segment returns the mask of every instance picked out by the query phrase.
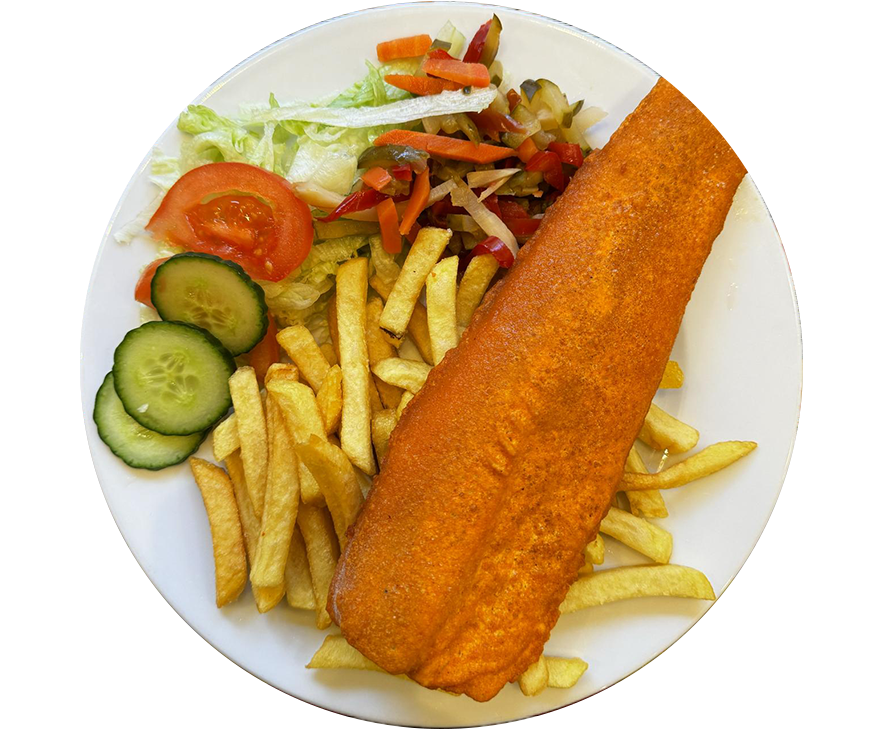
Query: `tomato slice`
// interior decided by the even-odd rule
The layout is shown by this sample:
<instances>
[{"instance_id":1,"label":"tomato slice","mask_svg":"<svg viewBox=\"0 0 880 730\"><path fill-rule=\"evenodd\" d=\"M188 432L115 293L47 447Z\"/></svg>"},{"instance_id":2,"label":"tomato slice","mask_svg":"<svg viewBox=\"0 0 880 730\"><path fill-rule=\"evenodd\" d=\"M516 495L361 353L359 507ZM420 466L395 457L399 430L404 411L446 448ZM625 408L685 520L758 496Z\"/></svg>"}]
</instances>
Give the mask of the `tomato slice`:
<instances>
[{"instance_id":1,"label":"tomato slice","mask_svg":"<svg viewBox=\"0 0 880 730\"><path fill-rule=\"evenodd\" d=\"M168 257L164 257L155 260L145 267L136 285L134 297L140 303L144 305L155 309L151 299L151 285L158 266L168 260Z\"/></svg>"},{"instance_id":2,"label":"tomato slice","mask_svg":"<svg viewBox=\"0 0 880 730\"><path fill-rule=\"evenodd\" d=\"M254 278L275 281L283 279L302 263L310 251L314 235L310 210L306 204L297 198L291 185L279 175L245 163L219 162L201 166L183 175L168 192L146 228L157 238L192 251L211 253L239 264Z\"/></svg>"}]
</instances>

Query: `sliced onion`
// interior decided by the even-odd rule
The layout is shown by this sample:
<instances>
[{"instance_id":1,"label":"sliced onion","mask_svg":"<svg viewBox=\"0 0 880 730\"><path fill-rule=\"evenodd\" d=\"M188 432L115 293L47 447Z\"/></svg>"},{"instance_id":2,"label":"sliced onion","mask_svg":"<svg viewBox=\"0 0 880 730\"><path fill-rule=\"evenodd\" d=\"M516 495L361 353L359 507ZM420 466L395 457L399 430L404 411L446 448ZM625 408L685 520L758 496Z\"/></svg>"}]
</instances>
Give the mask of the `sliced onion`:
<instances>
[{"instance_id":1,"label":"sliced onion","mask_svg":"<svg viewBox=\"0 0 880 730\"><path fill-rule=\"evenodd\" d=\"M455 187L455 182L452 180L448 180L430 190L426 206L426 208L440 201L452 192Z\"/></svg>"},{"instance_id":2,"label":"sliced onion","mask_svg":"<svg viewBox=\"0 0 880 730\"><path fill-rule=\"evenodd\" d=\"M467 183L470 188L480 188L485 187L499 180L503 181L507 179L518 172L519 168L506 168L502 169L471 172L467 174Z\"/></svg>"},{"instance_id":3,"label":"sliced onion","mask_svg":"<svg viewBox=\"0 0 880 730\"><path fill-rule=\"evenodd\" d=\"M503 222L482 203L468 186L459 177L453 181L455 186L451 194L453 205L465 208L487 236L496 236L505 243L515 256L519 249L516 238Z\"/></svg>"}]
</instances>

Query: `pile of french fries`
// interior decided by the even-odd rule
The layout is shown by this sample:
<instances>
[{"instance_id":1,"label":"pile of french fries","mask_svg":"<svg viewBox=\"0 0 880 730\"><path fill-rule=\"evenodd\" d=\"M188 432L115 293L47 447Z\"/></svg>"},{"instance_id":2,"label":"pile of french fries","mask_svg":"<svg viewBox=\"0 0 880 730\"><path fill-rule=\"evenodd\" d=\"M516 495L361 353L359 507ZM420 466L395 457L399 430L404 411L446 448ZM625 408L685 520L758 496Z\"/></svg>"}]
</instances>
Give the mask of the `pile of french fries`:
<instances>
[{"instance_id":1,"label":"pile of french fries","mask_svg":"<svg viewBox=\"0 0 880 730\"><path fill-rule=\"evenodd\" d=\"M189 464L203 497L211 529L215 563L216 602L219 608L238 598L249 579L258 611L264 614L286 598L290 608L314 611L317 629L330 628L327 599L337 561L385 454L401 414L425 383L432 368L456 345L498 271L493 256L474 257L458 283L458 257L441 258L452 232L423 227L401 266L383 250L379 236L370 240L371 258L354 258L340 266L327 319L332 342L319 344L305 326L283 328L276 337L291 362L271 365L262 390L252 367L241 366L228 381L235 411L213 431L213 455L226 469L194 457ZM595 538L585 548L585 564L560 609L565 613L636 597L669 596L714 600L714 590L700 570L671 564L673 535L649 520L668 516L661 490L679 487L724 468L754 450L756 443L732 441L714 444L668 468L650 474L634 444L630 452L616 505L611 506ZM665 454L682 454L696 447L700 433L653 404L638 437L644 444ZM572 687L588 667L582 659L543 656L518 679L522 693L532 697L548 687ZM312 669L381 669L335 634L328 635L308 665ZM645 565L593 570L604 562L604 536L620 541L649 559ZM660 388L681 388L685 377L677 363L669 361Z\"/></svg>"}]
</instances>

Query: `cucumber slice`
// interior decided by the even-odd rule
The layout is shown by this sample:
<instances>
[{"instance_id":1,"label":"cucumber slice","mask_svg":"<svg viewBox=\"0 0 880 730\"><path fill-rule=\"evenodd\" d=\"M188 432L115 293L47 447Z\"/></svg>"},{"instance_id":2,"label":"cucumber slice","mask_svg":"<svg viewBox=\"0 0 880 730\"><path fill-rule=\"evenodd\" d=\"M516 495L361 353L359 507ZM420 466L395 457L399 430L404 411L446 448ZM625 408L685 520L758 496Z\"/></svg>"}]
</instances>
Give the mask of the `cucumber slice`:
<instances>
[{"instance_id":1,"label":"cucumber slice","mask_svg":"<svg viewBox=\"0 0 880 730\"><path fill-rule=\"evenodd\" d=\"M105 649L104 654L95 669L95 684L128 684L117 666L109 649Z\"/></svg>"},{"instance_id":2,"label":"cucumber slice","mask_svg":"<svg viewBox=\"0 0 880 730\"><path fill-rule=\"evenodd\" d=\"M227 380L235 369L234 359L215 337L201 328L186 323L157 321L146 323L128 333L115 351L113 370L115 389L126 412L143 427L165 435L188 435L206 430L227 412L232 403Z\"/></svg>"},{"instance_id":3,"label":"cucumber slice","mask_svg":"<svg viewBox=\"0 0 880 730\"><path fill-rule=\"evenodd\" d=\"M135 561L122 539L109 512L104 517L95 534L95 548L92 552L98 565L98 571L110 587L132 605L156 607L165 605L165 600L153 586Z\"/></svg>"},{"instance_id":4,"label":"cucumber slice","mask_svg":"<svg viewBox=\"0 0 880 730\"><path fill-rule=\"evenodd\" d=\"M212 334L234 355L249 351L265 336L268 325L268 310L263 291L238 264L209 254L199 253L184 253L173 256L157 268L151 287L151 299L162 320L184 322L201 327Z\"/></svg>"},{"instance_id":5,"label":"cucumber slice","mask_svg":"<svg viewBox=\"0 0 880 730\"><path fill-rule=\"evenodd\" d=\"M99 436L112 452L131 467L152 470L158 470L180 463L197 450L208 432L182 436L167 436L144 428L126 413L115 390L112 372L107 374L96 395L93 417L96 424Z\"/></svg>"}]
</instances>

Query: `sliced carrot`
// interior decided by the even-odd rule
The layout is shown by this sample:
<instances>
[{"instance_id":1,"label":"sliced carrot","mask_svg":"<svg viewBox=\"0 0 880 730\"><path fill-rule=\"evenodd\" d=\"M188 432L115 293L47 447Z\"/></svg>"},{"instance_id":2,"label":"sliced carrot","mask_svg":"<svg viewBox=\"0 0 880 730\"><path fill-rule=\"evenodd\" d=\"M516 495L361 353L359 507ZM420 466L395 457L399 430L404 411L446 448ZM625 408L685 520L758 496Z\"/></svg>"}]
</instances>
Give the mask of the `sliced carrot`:
<instances>
[{"instance_id":1,"label":"sliced carrot","mask_svg":"<svg viewBox=\"0 0 880 730\"><path fill-rule=\"evenodd\" d=\"M373 167L362 175L361 180L368 186L377 191L381 191L386 186L392 182L392 176L387 170L381 167Z\"/></svg>"},{"instance_id":2,"label":"sliced carrot","mask_svg":"<svg viewBox=\"0 0 880 730\"><path fill-rule=\"evenodd\" d=\"M466 86L485 87L489 86L490 78L487 67L479 63L467 63L453 59L427 58L423 65L423 69L427 74L452 81Z\"/></svg>"},{"instance_id":3,"label":"sliced carrot","mask_svg":"<svg viewBox=\"0 0 880 730\"><path fill-rule=\"evenodd\" d=\"M276 337L278 330L274 318L268 314L268 320L269 324L265 337L250 351L249 358L249 365L254 368L259 383L263 384L269 366L280 361L280 350Z\"/></svg>"},{"instance_id":4,"label":"sliced carrot","mask_svg":"<svg viewBox=\"0 0 880 730\"><path fill-rule=\"evenodd\" d=\"M517 155L516 151L509 148L482 143L476 146L470 140L447 137L420 132L397 129L381 134L374 142L374 146L395 145L405 145L426 151L431 155L451 159L474 162L478 164L486 164Z\"/></svg>"},{"instance_id":5,"label":"sliced carrot","mask_svg":"<svg viewBox=\"0 0 880 730\"><path fill-rule=\"evenodd\" d=\"M425 34L401 38L377 44L377 54L379 61L385 62L397 59L415 57L424 55L429 49L432 43L431 37Z\"/></svg>"},{"instance_id":6,"label":"sliced carrot","mask_svg":"<svg viewBox=\"0 0 880 730\"><path fill-rule=\"evenodd\" d=\"M530 138L526 138L524 142L516 149L516 154L523 162L528 163L531 158L539 151L534 141Z\"/></svg>"},{"instance_id":7,"label":"sliced carrot","mask_svg":"<svg viewBox=\"0 0 880 730\"><path fill-rule=\"evenodd\" d=\"M407 235L415 223L419 215L426 208L430 190L429 170L425 170L417 176L416 180L399 228L399 233L403 235Z\"/></svg>"},{"instance_id":8,"label":"sliced carrot","mask_svg":"<svg viewBox=\"0 0 880 730\"><path fill-rule=\"evenodd\" d=\"M408 75L401 75L391 74L384 77L385 81L390 85L420 96L429 95L435 95L447 90L457 90L463 87L461 85L444 79L428 77L420 77Z\"/></svg>"},{"instance_id":9,"label":"sliced carrot","mask_svg":"<svg viewBox=\"0 0 880 730\"><path fill-rule=\"evenodd\" d=\"M383 248L387 252L393 254L399 253L402 248L401 236L398 227L398 215L393 199L387 198L376 207L381 231Z\"/></svg>"}]
</instances>

